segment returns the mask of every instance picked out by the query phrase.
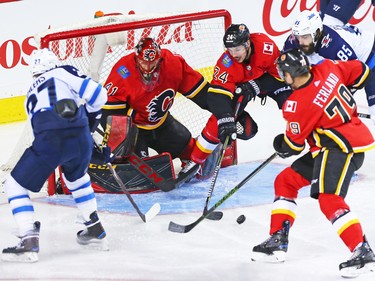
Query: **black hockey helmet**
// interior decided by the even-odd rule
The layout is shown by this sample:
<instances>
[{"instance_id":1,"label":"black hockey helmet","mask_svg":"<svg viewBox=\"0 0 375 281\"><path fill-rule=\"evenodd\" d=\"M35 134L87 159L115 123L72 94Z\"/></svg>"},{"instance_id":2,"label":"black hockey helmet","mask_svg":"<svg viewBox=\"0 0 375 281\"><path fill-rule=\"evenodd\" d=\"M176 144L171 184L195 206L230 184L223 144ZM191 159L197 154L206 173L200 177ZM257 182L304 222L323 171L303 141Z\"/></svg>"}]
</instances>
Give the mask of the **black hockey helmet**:
<instances>
[{"instance_id":1,"label":"black hockey helmet","mask_svg":"<svg viewBox=\"0 0 375 281\"><path fill-rule=\"evenodd\" d=\"M246 44L250 37L250 32L246 25L244 24L231 24L226 30L226 31L223 38L224 45L226 48L230 48L235 47Z\"/></svg>"},{"instance_id":2,"label":"black hockey helmet","mask_svg":"<svg viewBox=\"0 0 375 281\"><path fill-rule=\"evenodd\" d=\"M294 49L291 49L281 53L277 60L277 69L281 78L284 79L284 72L289 72L293 79L294 77L300 76L309 72L310 70L310 65L308 60L305 54L298 48Z\"/></svg>"}]
</instances>

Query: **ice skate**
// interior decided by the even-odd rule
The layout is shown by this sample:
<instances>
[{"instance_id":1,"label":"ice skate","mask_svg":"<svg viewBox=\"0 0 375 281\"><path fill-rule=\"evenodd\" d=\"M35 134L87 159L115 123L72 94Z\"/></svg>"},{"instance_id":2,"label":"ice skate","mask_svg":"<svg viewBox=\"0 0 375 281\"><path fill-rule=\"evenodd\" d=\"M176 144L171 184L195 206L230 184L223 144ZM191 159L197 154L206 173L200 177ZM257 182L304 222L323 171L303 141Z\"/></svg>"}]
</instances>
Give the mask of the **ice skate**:
<instances>
[{"instance_id":1,"label":"ice skate","mask_svg":"<svg viewBox=\"0 0 375 281\"><path fill-rule=\"evenodd\" d=\"M364 242L355 248L351 257L348 261L344 262L339 265L339 269L342 276L348 278L353 278L365 273L371 272L375 272L375 256L367 241L364 236Z\"/></svg>"},{"instance_id":2,"label":"ice skate","mask_svg":"<svg viewBox=\"0 0 375 281\"><path fill-rule=\"evenodd\" d=\"M190 181L198 172L200 168L200 165L191 160L190 159L179 173L177 178L176 181L176 187L180 187L181 185Z\"/></svg>"},{"instance_id":3,"label":"ice skate","mask_svg":"<svg viewBox=\"0 0 375 281\"><path fill-rule=\"evenodd\" d=\"M253 247L252 258L251 256L252 261L259 261L264 262L277 263L284 262L286 257L286 253L288 248L288 235L290 227L290 221L284 221L282 229L276 232L270 236L267 240L262 243L258 245Z\"/></svg>"},{"instance_id":4,"label":"ice skate","mask_svg":"<svg viewBox=\"0 0 375 281\"><path fill-rule=\"evenodd\" d=\"M19 237L21 240L17 246L7 248L3 249L2 254L2 260L12 262L21 262L30 263L38 261L39 243L40 222L36 221L34 224L34 229L25 235L26 236Z\"/></svg>"},{"instance_id":5,"label":"ice skate","mask_svg":"<svg viewBox=\"0 0 375 281\"><path fill-rule=\"evenodd\" d=\"M109 251L108 242L106 238L106 233L99 219L96 211L90 215L90 221L85 223L87 229L81 230L77 233L77 243L85 247L98 250L105 251Z\"/></svg>"}]
</instances>

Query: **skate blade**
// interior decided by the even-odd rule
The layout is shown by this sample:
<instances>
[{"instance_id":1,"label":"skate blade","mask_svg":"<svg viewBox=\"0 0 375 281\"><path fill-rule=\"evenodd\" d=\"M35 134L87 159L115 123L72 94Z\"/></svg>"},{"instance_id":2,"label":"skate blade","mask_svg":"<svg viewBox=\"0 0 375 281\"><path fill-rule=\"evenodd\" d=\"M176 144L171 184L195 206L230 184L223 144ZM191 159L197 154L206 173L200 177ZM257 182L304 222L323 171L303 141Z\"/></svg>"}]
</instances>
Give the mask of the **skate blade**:
<instances>
[{"instance_id":1,"label":"skate blade","mask_svg":"<svg viewBox=\"0 0 375 281\"><path fill-rule=\"evenodd\" d=\"M276 251L273 254L269 255L268 255L264 253L256 252L252 252L251 260L254 261L258 262L273 263L281 263L285 261L286 257L286 252L282 251Z\"/></svg>"},{"instance_id":2,"label":"skate blade","mask_svg":"<svg viewBox=\"0 0 375 281\"><path fill-rule=\"evenodd\" d=\"M83 247L83 248L92 250L103 251L109 251L109 244L107 239L105 238L101 239L93 239L89 241L85 242L83 242L77 239L77 243Z\"/></svg>"},{"instance_id":3,"label":"skate blade","mask_svg":"<svg viewBox=\"0 0 375 281\"><path fill-rule=\"evenodd\" d=\"M2 256L2 260L8 262L14 262L29 263L33 263L38 261L38 253L36 252L28 252L24 253L20 253L18 254L10 253L3 253Z\"/></svg>"},{"instance_id":4,"label":"skate blade","mask_svg":"<svg viewBox=\"0 0 375 281\"><path fill-rule=\"evenodd\" d=\"M371 262L373 263L368 263L366 264L362 267L358 268L355 266L344 268L340 270L340 273L342 277L347 278L355 278L359 276L360 275L365 274L371 272L375 272L375 262Z\"/></svg>"}]
</instances>

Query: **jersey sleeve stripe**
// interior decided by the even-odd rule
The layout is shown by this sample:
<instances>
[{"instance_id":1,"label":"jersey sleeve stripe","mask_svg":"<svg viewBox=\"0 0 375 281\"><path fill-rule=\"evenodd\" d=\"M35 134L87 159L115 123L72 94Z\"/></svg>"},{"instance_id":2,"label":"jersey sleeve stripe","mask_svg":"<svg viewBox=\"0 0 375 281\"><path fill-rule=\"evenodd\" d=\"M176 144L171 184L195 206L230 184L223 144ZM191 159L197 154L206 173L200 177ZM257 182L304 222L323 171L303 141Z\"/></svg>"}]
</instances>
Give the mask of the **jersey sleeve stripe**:
<instances>
[{"instance_id":1,"label":"jersey sleeve stripe","mask_svg":"<svg viewBox=\"0 0 375 281\"><path fill-rule=\"evenodd\" d=\"M361 86L366 80L369 75L370 71L370 68L366 65L364 65L365 69L363 72L363 74L355 80L353 86L354 88L361 87Z\"/></svg>"},{"instance_id":2,"label":"jersey sleeve stripe","mask_svg":"<svg viewBox=\"0 0 375 281\"><path fill-rule=\"evenodd\" d=\"M100 84L99 83L95 90L92 96L88 102L89 105L93 105L95 102L102 89L102 85Z\"/></svg>"},{"instance_id":3,"label":"jersey sleeve stripe","mask_svg":"<svg viewBox=\"0 0 375 281\"><path fill-rule=\"evenodd\" d=\"M86 78L86 80L85 78L80 88L79 93L79 97L82 98L85 91L90 80L90 78Z\"/></svg>"}]
</instances>

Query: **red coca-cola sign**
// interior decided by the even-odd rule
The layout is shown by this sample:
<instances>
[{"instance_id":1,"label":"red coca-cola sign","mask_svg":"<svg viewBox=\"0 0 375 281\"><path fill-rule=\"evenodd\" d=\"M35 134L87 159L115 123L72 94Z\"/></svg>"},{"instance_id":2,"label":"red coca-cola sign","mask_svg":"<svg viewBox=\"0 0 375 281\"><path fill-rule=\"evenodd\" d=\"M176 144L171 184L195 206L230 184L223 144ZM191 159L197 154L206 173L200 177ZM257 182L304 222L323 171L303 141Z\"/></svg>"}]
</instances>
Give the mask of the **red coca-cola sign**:
<instances>
[{"instance_id":1,"label":"red coca-cola sign","mask_svg":"<svg viewBox=\"0 0 375 281\"><path fill-rule=\"evenodd\" d=\"M291 19L302 10L319 10L319 0L283 0L279 1L269 0L264 0L262 17L262 21L265 33L271 36L275 37L283 35L289 32L290 28L281 24L287 19ZM25 60L37 46L33 45L32 35L22 40L17 40L11 37L0 42L0 69L11 69L21 65L27 65ZM192 32L191 22L185 22L172 31L172 36L165 38L165 31L171 28L168 24L163 24L160 33L156 38L161 45L168 44L173 41L176 42L194 40L194 36ZM351 19L350 23L355 24L359 24L365 19L375 22L375 10L370 1L366 0L360 8L361 13L356 13L355 17ZM74 54L60 52L59 43L51 46L62 60L71 54L75 58L82 56L84 50L80 49L81 44L80 39L67 39L65 43L71 46ZM133 31L127 31L128 42L126 48L131 49L133 48L137 38L133 38L134 36ZM144 28L143 35L148 35L152 28ZM92 52L92 42L88 42L89 48L84 51Z\"/></svg>"},{"instance_id":2,"label":"red coca-cola sign","mask_svg":"<svg viewBox=\"0 0 375 281\"><path fill-rule=\"evenodd\" d=\"M288 18L297 11L300 12L306 10L320 10L319 0L314 1L304 0L285 0L279 1L269 0L265 0L263 9L262 20L263 25L266 33L271 36L279 36L289 32L290 28L281 27L279 23ZM369 1L362 1L360 8L361 12L362 11L360 15L356 14L350 21L349 23L354 24L358 24L368 17L372 17L372 21L375 22L375 10Z\"/></svg>"}]
</instances>

